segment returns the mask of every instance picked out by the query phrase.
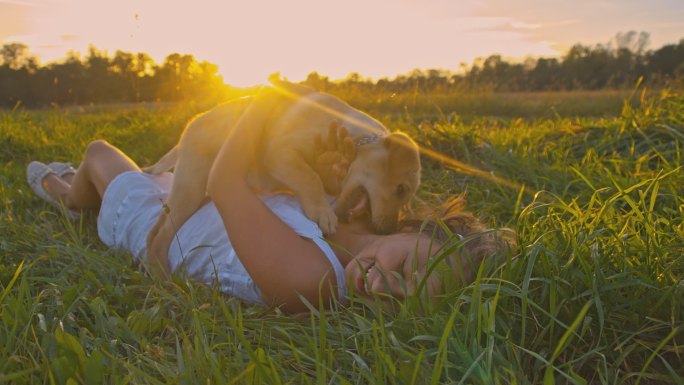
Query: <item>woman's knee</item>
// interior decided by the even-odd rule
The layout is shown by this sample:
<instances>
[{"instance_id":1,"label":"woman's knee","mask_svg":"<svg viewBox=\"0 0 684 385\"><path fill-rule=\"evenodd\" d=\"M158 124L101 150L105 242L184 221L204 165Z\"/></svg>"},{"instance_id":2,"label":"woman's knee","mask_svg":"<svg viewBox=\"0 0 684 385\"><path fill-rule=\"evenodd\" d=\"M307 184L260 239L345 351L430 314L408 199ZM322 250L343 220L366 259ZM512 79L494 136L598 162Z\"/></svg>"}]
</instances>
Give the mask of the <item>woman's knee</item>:
<instances>
[{"instance_id":1,"label":"woman's knee","mask_svg":"<svg viewBox=\"0 0 684 385\"><path fill-rule=\"evenodd\" d=\"M96 140L91 142L87 145L85 157L97 155L103 152L109 151L114 147L105 140Z\"/></svg>"},{"instance_id":2,"label":"woman's knee","mask_svg":"<svg viewBox=\"0 0 684 385\"><path fill-rule=\"evenodd\" d=\"M97 160L98 158L102 158L113 151L117 151L114 147L105 140L96 140L89 143L86 148L84 156L84 161L83 163L87 164Z\"/></svg>"},{"instance_id":3,"label":"woman's knee","mask_svg":"<svg viewBox=\"0 0 684 385\"><path fill-rule=\"evenodd\" d=\"M105 158L105 154L110 151L111 145L107 141L103 140L96 140L89 143L86 148L84 153L83 158L78 168L87 173L89 172L88 170L92 169L93 165Z\"/></svg>"},{"instance_id":4,"label":"woman's knee","mask_svg":"<svg viewBox=\"0 0 684 385\"><path fill-rule=\"evenodd\" d=\"M126 171L139 170L136 164L124 153L116 147L104 140L96 140L88 144L83 161L81 165L92 182L97 186L99 182L107 183L115 176L122 172Z\"/></svg>"}]
</instances>

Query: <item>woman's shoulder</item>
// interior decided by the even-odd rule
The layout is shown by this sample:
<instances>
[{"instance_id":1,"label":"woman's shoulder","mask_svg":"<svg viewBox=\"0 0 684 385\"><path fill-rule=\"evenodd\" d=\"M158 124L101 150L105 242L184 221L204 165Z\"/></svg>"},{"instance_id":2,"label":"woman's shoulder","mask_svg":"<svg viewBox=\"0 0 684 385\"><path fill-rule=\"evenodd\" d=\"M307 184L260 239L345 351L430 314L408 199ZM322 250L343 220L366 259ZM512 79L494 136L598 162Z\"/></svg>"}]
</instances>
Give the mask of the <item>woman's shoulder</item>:
<instances>
[{"instance_id":1,"label":"woman's shoulder","mask_svg":"<svg viewBox=\"0 0 684 385\"><path fill-rule=\"evenodd\" d=\"M310 238L317 237L322 237L322 233L319 227L304 214L300 200L295 195L283 192L268 194L260 196L263 202L282 220L292 228L300 235Z\"/></svg>"},{"instance_id":2,"label":"woman's shoulder","mask_svg":"<svg viewBox=\"0 0 684 385\"><path fill-rule=\"evenodd\" d=\"M277 215L300 236L311 239L321 249L333 268L336 278L339 298L347 298L348 292L344 276L344 268L332 249L325 239L322 231L318 225L304 214L300 200L295 195L286 193L275 193L261 196L262 201ZM334 206L334 197L328 197L328 201Z\"/></svg>"}]
</instances>

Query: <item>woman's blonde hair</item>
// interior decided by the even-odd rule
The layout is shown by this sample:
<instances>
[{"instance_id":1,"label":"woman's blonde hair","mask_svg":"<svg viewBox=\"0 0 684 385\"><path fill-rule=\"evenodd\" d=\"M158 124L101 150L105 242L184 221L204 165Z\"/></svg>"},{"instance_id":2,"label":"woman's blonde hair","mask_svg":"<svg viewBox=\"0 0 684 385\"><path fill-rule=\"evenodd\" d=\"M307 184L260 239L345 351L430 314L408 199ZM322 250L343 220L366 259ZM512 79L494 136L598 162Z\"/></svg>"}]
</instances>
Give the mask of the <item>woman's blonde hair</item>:
<instances>
[{"instance_id":1,"label":"woman's blonde hair","mask_svg":"<svg viewBox=\"0 0 684 385\"><path fill-rule=\"evenodd\" d=\"M497 255L516 246L515 233L509 229L490 229L477 217L472 213L464 210L466 205L465 194L461 194L445 202L437 207L433 206L425 206L415 210L400 221L399 225L402 232L420 232L430 235L433 240L448 248L450 244L458 244L456 251L458 259L451 258L452 269L461 280L461 285L472 282L480 264L485 257Z\"/></svg>"}]
</instances>

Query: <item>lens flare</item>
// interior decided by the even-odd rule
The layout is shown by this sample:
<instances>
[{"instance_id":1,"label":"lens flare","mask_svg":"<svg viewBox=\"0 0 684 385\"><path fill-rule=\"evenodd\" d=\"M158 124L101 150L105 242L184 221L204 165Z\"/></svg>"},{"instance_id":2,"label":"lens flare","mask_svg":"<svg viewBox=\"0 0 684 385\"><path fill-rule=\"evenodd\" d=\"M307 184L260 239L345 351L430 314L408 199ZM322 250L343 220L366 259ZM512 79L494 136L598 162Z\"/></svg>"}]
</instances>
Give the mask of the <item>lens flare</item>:
<instances>
[{"instance_id":1,"label":"lens flare","mask_svg":"<svg viewBox=\"0 0 684 385\"><path fill-rule=\"evenodd\" d=\"M497 176L491 171L482 170L474 166L464 163L446 155L431 149L419 145L420 149L422 155L429 157L439 162L449 169L464 174L487 180L512 189L521 190L523 185L505 178ZM374 134L383 135L384 133L376 127L364 121L342 113L330 107L309 98L300 98L300 95L292 91L287 87L304 87L299 85L286 85L280 78L278 73L271 75L268 79L269 81L277 91L291 98L297 98L304 102L324 111L342 120L363 128Z\"/></svg>"}]
</instances>

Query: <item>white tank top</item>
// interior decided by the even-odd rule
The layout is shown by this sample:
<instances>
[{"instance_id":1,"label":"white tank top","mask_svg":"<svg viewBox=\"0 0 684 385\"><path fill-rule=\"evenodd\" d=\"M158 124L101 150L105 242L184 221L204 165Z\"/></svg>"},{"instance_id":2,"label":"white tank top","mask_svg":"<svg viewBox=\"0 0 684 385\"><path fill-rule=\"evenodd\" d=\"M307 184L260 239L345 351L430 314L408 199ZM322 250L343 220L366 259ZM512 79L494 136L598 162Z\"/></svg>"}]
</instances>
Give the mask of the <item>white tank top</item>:
<instances>
[{"instance_id":1,"label":"white tank top","mask_svg":"<svg viewBox=\"0 0 684 385\"><path fill-rule=\"evenodd\" d=\"M219 284L222 291L250 302L263 304L259 290L246 270L234 250L221 218L213 202L210 202L202 207L181 227L170 249L169 261L172 272L178 270L189 277L200 282ZM344 269L330 246L324 239L320 228L304 215L298 199L289 195L280 194L261 197L265 204L300 236L313 240L324 253L334 270L337 282L339 298L344 299L348 296L345 280ZM263 234L265 240L269 234Z\"/></svg>"}]
</instances>

